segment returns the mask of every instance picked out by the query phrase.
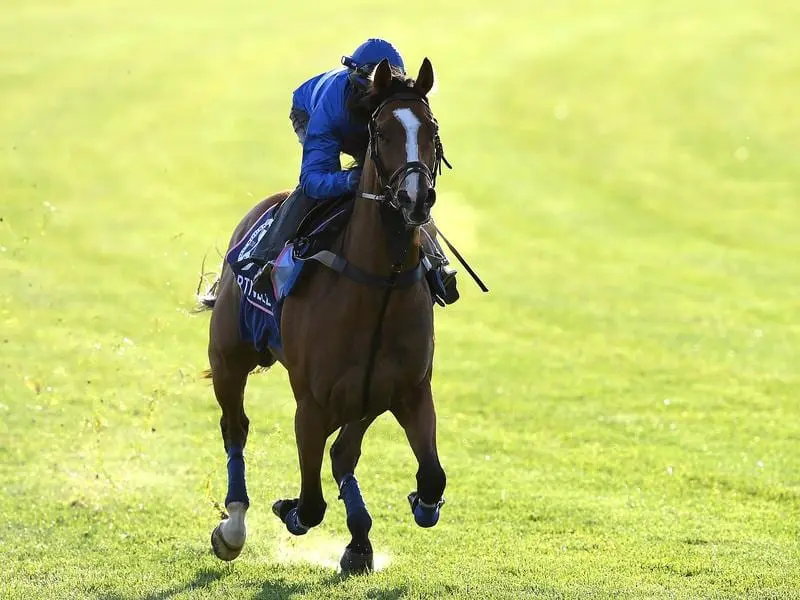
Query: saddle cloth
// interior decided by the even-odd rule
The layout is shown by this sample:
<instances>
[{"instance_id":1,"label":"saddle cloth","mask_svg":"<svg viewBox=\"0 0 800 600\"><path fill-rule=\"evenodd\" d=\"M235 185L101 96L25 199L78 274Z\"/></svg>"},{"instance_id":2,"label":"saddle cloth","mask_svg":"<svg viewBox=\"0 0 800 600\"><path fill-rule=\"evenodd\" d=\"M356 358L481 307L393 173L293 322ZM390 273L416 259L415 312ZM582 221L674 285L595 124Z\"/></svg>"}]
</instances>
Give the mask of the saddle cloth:
<instances>
[{"instance_id":1,"label":"saddle cloth","mask_svg":"<svg viewBox=\"0 0 800 600\"><path fill-rule=\"evenodd\" d=\"M258 251L281 205L272 206L262 214L243 237L228 251L225 260L232 270L241 292L239 325L241 338L250 343L259 351L281 347L280 319L283 302L294 290L305 265L304 259L313 249L328 245L345 225L352 210L352 198L334 200L320 204L304 219L293 240L286 243L276 260L271 275L271 284L262 294L254 290L254 280L264 265L252 258L261 255Z\"/></svg>"}]
</instances>

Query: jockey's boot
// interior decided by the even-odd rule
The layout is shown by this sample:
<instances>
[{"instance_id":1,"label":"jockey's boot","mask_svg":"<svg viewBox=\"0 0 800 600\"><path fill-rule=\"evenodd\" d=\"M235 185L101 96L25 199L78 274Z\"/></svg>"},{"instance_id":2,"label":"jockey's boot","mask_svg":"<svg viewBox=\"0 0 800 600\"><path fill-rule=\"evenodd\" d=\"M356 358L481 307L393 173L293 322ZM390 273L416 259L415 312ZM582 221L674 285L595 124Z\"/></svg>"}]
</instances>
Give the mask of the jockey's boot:
<instances>
[{"instance_id":1,"label":"jockey's boot","mask_svg":"<svg viewBox=\"0 0 800 600\"><path fill-rule=\"evenodd\" d=\"M275 219L266 233L267 238L261 247L253 255L254 261L264 265L254 278L253 290L261 294L271 286L270 276L274 266L274 262L286 244L296 233L303 219L316 202L304 194L299 186L283 203L278 209Z\"/></svg>"},{"instance_id":2,"label":"jockey's boot","mask_svg":"<svg viewBox=\"0 0 800 600\"><path fill-rule=\"evenodd\" d=\"M440 304L447 305L454 303L459 299L460 295L457 289L456 275L457 271L449 266L449 262L437 239L435 226L431 222L422 228L422 246L427 256L425 260L429 261L430 269L428 273L428 279L434 299Z\"/></svg>"},{"instance_id":3,"label":"jockey's boot","mask_svg":"<svg viewBox=\"0 0 800 600\"><path fill-rule=\"evenodd\" d=\"M460 297L457 287L457 282L456 277L457 271L446 264L443 264L439 267L438 271L443 283L444 291L444 295L442 299L445 304L451 304L458 300Z\"/></svg>"}]
</instances>

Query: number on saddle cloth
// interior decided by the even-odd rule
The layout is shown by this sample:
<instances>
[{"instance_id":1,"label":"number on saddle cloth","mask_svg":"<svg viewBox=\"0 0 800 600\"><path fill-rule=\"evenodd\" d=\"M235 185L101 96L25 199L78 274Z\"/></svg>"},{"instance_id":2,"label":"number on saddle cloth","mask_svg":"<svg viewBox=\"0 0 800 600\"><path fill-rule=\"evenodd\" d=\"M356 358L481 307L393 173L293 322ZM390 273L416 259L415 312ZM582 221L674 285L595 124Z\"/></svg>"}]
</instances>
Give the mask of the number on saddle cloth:
<instances>
[{"instance_id":1,"label":"number on saddle cloth","mask_svg":"<svg viewBox=\"0 0 800 600\"><path fill-rule=\"evenodd\" d=\"M291 223L287 234L276 230L281 221L281 209L274 207L267 210L252 227L250 231L227 253L226 260L231 268L241 291L240 312L240 332L243 340L252 343L260 351L268 347L279 348L281 344L279 325L282 302L293 291L303 271L305 252L329 247L347 223L352 210L353 200L352 196L348 201L341 199L317 204L306 214L284 216L284 232ZM257 290L253 280L267 260L274 260L275 266L270 274L271 284L261 291Z\"/></svg>"}]
</instances>

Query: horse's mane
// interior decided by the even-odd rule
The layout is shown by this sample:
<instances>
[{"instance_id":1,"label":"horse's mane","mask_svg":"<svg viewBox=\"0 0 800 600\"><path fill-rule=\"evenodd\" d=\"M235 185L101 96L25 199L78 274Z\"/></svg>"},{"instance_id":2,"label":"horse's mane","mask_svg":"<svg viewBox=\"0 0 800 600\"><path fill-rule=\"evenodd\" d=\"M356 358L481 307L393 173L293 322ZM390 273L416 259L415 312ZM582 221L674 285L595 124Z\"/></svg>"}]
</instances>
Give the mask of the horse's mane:
<instances>
[{"instance_id":1,"label":"horse's mane","mask_svg":"<svg viewBox=\"0 0 800 600\"><path fill-rule=\"evenodd\" d=\"M388 98L394 95L402 93L416 93L414 89L415 79L406 76L400 69L391 66L392 79L388 88L380 91L373 87L371 75L365 86L362 79L355 77L351 78L351 91L347 101L347 107L352 120L366 127L376 109ZM368 139L365 131L363 143L363 151L354 157L355 161L350 167L364 164Z\"/></svg>"},{"instance_id":2,"label":"horse's mane","mask_svg":"<svg viewBox=\"0 0 800 600\"><path fill-rule=\"evenodd\" d=\"M375 89L370 78L369 86L357 88L349 99L349 107L353 116L365 123L369 120L373 113L387 98L400 93L414 92L415 79L406 76L404 72L393 66L391 67L392 77L390 85L385 89L380 91Z\"/></svg>"}]
</instances>

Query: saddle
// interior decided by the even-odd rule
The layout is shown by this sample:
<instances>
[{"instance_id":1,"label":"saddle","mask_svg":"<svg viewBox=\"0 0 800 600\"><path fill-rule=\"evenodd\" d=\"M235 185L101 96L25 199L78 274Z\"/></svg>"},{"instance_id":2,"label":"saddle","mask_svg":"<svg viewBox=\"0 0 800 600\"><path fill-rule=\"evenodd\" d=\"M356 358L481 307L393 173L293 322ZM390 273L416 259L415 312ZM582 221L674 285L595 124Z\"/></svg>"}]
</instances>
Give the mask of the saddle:
<instances>
[{"instance_id":1,"label":"saddle","mask_svg":"<svg viewBox=\"0 0 800 600\"><path fill-rule=\"evenodd\" d=\"M348 223L354 207L355 196L350 194L316 204L302 220L294 236L288 242L293 244L295 257L302 260L307 258L319 251L330 248Z\"/></svg>"},{"instance_id":2,"label":"saddle","mask_svg":"<svg viewBox=\"0 0 800 600\"><path fill-rule=\"evenodd\" d=\"M281 346L280 329L280 317L283 301L293 290L303 270L303 256L308 256L321 249L330 247L346 225L352 212L354 201L352 197L338 198L317 205L307 214L290 240L284 242L283 249L275 261L274 271L264 288L255 286L255 282L264 264L260 250L268 242L267 233L284 204L271 207L256 221L246 235L230 249L225 259L232 270L241 291L240 310L240 332L243 340L251 342L260 351Z\"/></svg>"},{"instance_id":3,"label":"saddle","mask_svg":"<svg viewBox=\"0 0 800 600\"><path fill-rule=\"evenodd\" d=\"M386 276L365 272L330 250L350 219L355 203L354 196L345 196L317 204L303 219L294 235L285 242L279 255L273 262L268 277L261 278L265 262L259 258L259 248L265 241L266 234L282 206L271 207L257 221L243 238L229 250L225 260L231 268L241 291L240 310L240 330L242 339L251 343L260 351L281 346L280 324L283 301L294 290L304 271L304 265L312 261L320 263L344 276L363 284L384 289L388 286L402 288L411 286L427 275L433 301L441 304L444 286L435 269L440 262L434 253L424 253L416 268L397 275L390 284Z\"/></svg>"}]
</instances>

